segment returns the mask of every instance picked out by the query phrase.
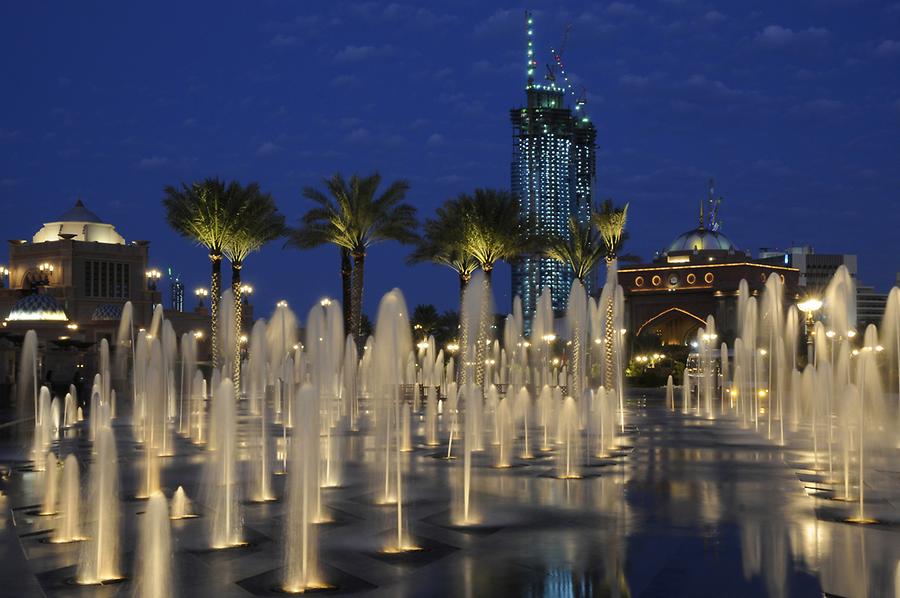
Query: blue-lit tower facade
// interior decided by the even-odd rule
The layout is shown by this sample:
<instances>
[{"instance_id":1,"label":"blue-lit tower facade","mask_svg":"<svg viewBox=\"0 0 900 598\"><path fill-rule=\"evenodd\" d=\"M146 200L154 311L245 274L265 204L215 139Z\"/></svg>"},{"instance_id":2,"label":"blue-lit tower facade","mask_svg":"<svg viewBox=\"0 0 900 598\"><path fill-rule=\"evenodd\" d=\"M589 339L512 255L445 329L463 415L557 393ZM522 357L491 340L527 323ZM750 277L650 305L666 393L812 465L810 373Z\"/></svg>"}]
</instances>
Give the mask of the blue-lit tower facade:
<instances>
[{"instance_id":1,"label":"blue-lit tower facade","mask_svg":"<svg viewBox=\"0 0 900 598\"><path fill-rule=\"evenodd\" d=\"M530 216L538 235L569 236L568 220L572 215L582 223L590 221L596 177L596 161L595 154L596 130L588 118L581 113L582 102L574 102L574 109L566 105L568 82L558 85L553 76L543 85L535 83L534 74L536 63L534 56L532 18L527 14L528 39L526 99L525 106L511 110L510 115L513 128L513 151L511 169L511 190L519 199L522 216ZM554 312L560 313L565 310L574 275L570 267L558 261L538 255L522 257L512 268L512 295L520 297L526 322L530 321L535 309L536 300L544 287L550 287ZM596 288L596 271L586 280L589 293Z\"/></svg>"}]
</instances>

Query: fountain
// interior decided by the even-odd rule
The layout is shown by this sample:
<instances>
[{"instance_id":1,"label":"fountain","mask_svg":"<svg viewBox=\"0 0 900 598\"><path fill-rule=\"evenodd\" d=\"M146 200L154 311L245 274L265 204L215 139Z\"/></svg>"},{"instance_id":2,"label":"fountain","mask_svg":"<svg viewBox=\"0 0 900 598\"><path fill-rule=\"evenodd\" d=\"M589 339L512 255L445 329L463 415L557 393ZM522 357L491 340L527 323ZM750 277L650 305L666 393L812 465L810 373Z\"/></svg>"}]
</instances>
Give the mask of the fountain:
<instances>
[{"instance_id":1,"label":"fountain","mask_svg":"<svg viewBox=\"0 0 900 598\"><path fill-rule=\"evenodd\" d=\"M173 566L171 534L168 506L166 498L161 492L155 492L149 499L145 515L140 526L136 563L135 596L142 598L167 598L176 595Z\"/></svg>"},{"instance_id":2,"label":"fountain","mask_svg":"<svg viewBox=\"0 0 900 598\"><path fill-rule=\"evenodd\" d=\"M55 509L58 514L59 518L50 540L53 543L67 543L82 540L81 527L81 512L79 466L75 455L71 454L65 458L63 465L61 491L59 495L59 506Z\"/></svg>"},{"instance_id":3,"label":"fountain","mask_svg":"<svg viewBox=\"0 0 900 598\"><path fill-rule=\"evenodd\" d=\"M55 456L52 452L48 452L45 460L46 466L44 474L44 486L42 507L39 514L43 516L55 515L56 513L58 491L59 469L57 461Z\"/></svg>"},{"instance_id":4,"label":"fountain","mask_svg":"<svg viewBox=\"0 0 900 598\"><path fill-rule=\"evenodd\" d=\"M171 505L169 518L172 520L188 519L197 517L193 510L193 506L182 486L178 486L171 500Z\"/></svg>"},{"instance_id":5,"label":"fountain","mask_svg":"<svg viewBox=\"0 0 900 598\"><path fill-rule=\"evenodd\" d=\"M532 403L530 394L526 386L521 386L516 396L514 408L515 419L522 421L522 451L520 455L522 459L532 459L533 455L531 449L531 444L529 440L529 415L532 409Z\"/></svg>"},{"instance_id":6,"label":"fountain","mask_svg":"<svg viewBox=\"0 0 900 598\"><path fill-rule=\"evenodd\" d=\"M674 388L673 376L669 374L667 379L666 386L666 405L669 410L673 412L675 411Z\"/></svg>"},{"instance_id":7,"label":"fountain","mask_svg":"<svg viewBox=\"0 0 900 598\"><path fill-rule=\"evenodd\" d=\"M319 579L318 562L318 548L315 523L318 488L319 460L318 393L312 385L308 383L301 387L296 396L294 411L299 417L298 424L295 429L296 437L291 446L286 494L287 510L286 522L284 530L282 588L285 592L296 593L324 587Z\"/></svg>"},{"instance_id":8,"label":"fountain","mask_svg":"<svg viewBox=\"0 0 900 598\"><path fill-rule=\"evenodd\" d=\"M231 380L226 377L221 380L212 405L211 438L215 438L215 449L207 460L205 477L209 495L208 504L211 512L207 520L210 546L216 549L227 548L244 545L242 509L239 494L240 486L237 469L237 436L234 386Z\"/></svg>"},{"instance_id":9,"label":"fountain","mask_svg":"<svg viewBox=\"0 0 900 598\"><path fill-rule=\"evenodd\" d=\"M515 423L511 403L515 400L512 398L501 400L498 404L496 410L496 427L498 436L496 468L506 468L511 467L512 463L513 444L515 439Z\"/></svg>"},{"instance_id":10,"label":"fountain","mask_svg":"<svg viewBox=\"0 0 900 598\"><path fill-rule=\"evenodd\" d=\"M77 570L77 583L89 585L99 584L121 578L119 543L119 518L117 453L115 437L111 428L105 427L98 430L96 442L96 456L91 467L87 505L90 510L86 527L87 539L81 548Z\"/></svg>"},{"instance_id":11,"label":"fountain","mask_svg":"<svg viewBox=\"0 0 900 598\"><path fill-rule=\"evenodd\" d=\"M562 435L562 446L557 457L557 477L561 479L577 479L581 478L579 467L580 451L580 435L577 406L573 397L565 397L560 415Z\"/></svg>"}]
</instances>

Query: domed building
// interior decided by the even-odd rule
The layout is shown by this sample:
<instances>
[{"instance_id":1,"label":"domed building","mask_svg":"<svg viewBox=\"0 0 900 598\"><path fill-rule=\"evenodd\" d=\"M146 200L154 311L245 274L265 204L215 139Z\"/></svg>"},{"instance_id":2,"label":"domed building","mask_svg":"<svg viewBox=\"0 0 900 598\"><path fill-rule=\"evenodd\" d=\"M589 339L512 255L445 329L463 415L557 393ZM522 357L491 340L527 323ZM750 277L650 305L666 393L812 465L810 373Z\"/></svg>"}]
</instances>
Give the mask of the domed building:
<instances>
[{"instance_id":1,"label":"domed building","mask_svg":"<svg viewBox=\"0 0 900 598\"><path fill-rule=\"evenodd\" d=\"M65 387L79 376L88 377L94 369L99 341L104 338L114 344L122 308L126 301L132 301L136 326L141 326L150 321L154 304L161 302L161 294L149 284L147 277L149 243L140 241L127 242L112 224L105 222L79 199L72 207L55 217L47 218L31 238L8 241L8 281L0 277L0 342L11 353L0 362L0 385L16 376L15 368L9 366L17 357L17 347L26 331L35 329L42 347L41 380Z\"/></svg>"},{"instance_id":2,"label":"domed building","mask_svg":"<svg viewBox=\"0 0 900 598\"><path fill-rule=\"evenodd\" d=\"M799 275L798 269L785 266L778 258L753 258L751 254L741 250L721 231L717 214L721 199L714 199L711 192L705 214L702 201L698 226L677 236L650 263L619 268L618 281L623 288L626 302L626 328L633 339L648 335L656 336L663 345L683 345L694 339L699 327L704 326L708 316L714 316L720 337L730 342L736 330L737 291L741 280L746 280L752 295L761 292L768 277L773 273L781 277L787 297L796 295Z\"/></svg>"}]
</instances>

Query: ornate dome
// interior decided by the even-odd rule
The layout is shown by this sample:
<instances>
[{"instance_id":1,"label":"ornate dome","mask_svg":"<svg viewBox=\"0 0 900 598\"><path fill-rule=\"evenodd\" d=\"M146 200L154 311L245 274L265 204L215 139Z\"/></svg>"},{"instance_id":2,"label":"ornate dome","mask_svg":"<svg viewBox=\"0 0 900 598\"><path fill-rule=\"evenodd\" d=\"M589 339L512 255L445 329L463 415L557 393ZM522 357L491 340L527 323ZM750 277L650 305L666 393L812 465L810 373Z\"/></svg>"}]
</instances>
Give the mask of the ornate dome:
<instances>
[{"instance_id":1,"label":"ornate dome","mask_svg":"<svg viewBox=\"0 0 900 598\"><path fill-rule=\"evenodd\" d=\"M91 321L116 321L121 319L123 306L120 304L102 304L97 306L91 316Z\"/></svg>"},{"instance_id":2,"label":"ornate dome","mask_svg":"<svg viewBox=\"0 0 900 598\"><path fill-rule=\"evenodd\" d=\"M714 250L727 251L736 249L733 243L723 234L716 231L712 231L702 227L697 228L680 235L668 246L667 253L686 251L695 251Z\"/></svg>"},{"instance_id":3,"label":"ornate dome","mask_svg":"<svg viewBox=\"0 0 900 598\"><path fill-rule=\"evenodd\" d=\"M34 235L32 241L36 243L58 241L62 239L68 239L77 241L116 244L125 244L125 240L115 229L113 225L104 222L94 213L85 207L81 200L78 200L73 207L62 214L56 220L45 223L41 229Z\"/></svg>"},{"instance_id":4,"label":"ornate dome","mask_svg":"<svg viewBox=\"0 0 900 598\"><path fill-rule=\"evenodd\" d=\"M26 296L15 303L7 318L10 321L67 321L68 319L64 311L57 301L51 296L41 293L37 293Z\"/></svg>"}]
</instances>

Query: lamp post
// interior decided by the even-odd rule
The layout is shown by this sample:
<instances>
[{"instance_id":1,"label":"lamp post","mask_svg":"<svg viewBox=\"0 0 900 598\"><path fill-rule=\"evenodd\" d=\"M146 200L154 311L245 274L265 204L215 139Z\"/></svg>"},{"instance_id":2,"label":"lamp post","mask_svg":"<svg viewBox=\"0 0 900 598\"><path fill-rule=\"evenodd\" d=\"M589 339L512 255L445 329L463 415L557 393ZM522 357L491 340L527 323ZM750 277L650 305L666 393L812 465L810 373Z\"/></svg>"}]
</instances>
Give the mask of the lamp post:
<instances>
[{"instance_id":1,"label":"lamp post","mask_svg":"<svg viewBox=\"0 0 900 598\"><path fill-rule=\"evenodd\" d=\"M209 292L206 288L199 288L195 289L194 293L198 300L198 308L204 308L204 299L208 296Z\"/></svg>"},{"instance_id":2,"label":"lamp post","mask_svg":"<svg viewBox=\"0 0 900 598\"><path fill-rule=\"evenodd\" d=\"M254 289L251 285L247 284L242 284L240 287L241 296L244 304L249 304L249 296L253 294Z\"/></svg>"},{"instance_id":3,"label":"lamp post","mask_svg":"<svg viewBox=\"0 0 900 598\"><path fill-rule=\"evenodd\" d=\"M157 284L163 274L159 270L155 269L151 269L147 270L145 274L147 279L148 285L148 290L153 291L157 291Z\"/></svg>"},{"instance_id":4,"label":"lamp post","mask_svg":"<svg viewBox=\"0 0 900 598\"><path fill-rule=\"evenodd\" d=\"M805 330L807 342L807 355L808 363L814 363L814 341L813 337L815 318L815 312L822 308L823 302L819 299L815 297L810 297L798 303L797 308L805 314Z\"/></svg>"},{"instance_id":5,"label":"lamp post","mask_svg":"<svg viewBox=\"0 0 900 598\"><path fill-rule=\"evenodd\" d=\"M40 273L40 279L39 284L44 285L49 285L54 270L54 266L49 263L46 262L39 264L38 269Z\"/></svg>"}]
</instances>

